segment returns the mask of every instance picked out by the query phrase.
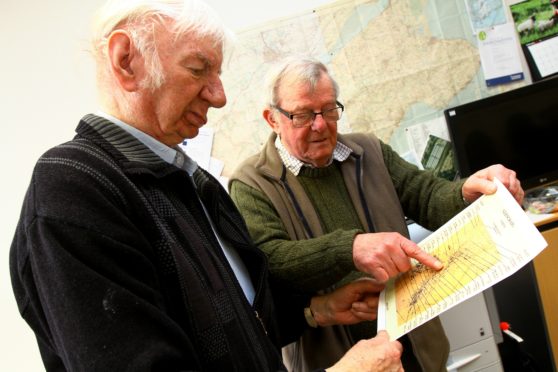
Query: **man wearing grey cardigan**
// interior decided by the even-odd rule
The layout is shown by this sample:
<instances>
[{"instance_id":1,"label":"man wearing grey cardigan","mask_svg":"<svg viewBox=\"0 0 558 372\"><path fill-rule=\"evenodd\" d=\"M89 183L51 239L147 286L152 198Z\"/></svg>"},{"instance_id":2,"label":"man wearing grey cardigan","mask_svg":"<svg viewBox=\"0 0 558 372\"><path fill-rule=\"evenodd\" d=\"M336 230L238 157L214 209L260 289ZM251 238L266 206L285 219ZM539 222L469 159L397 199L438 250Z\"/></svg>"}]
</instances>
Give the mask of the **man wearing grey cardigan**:
<instances>
[{"instance_id":1,"label":"man wearing grey cardigan","mask_svg":"<svg viewBox=\"0 0 558 372\"><path fill-rule=\"evenodd\" d=\"M267 98L263 116L273 131L260 153L249 158L240 165L231 178L230 193L246 221L253 240L269 257L271 274L286 286L302 293L318 293L330 290L359 276L367 274L382 282L410 268L410 257L433 269L439 270L443 265L409 240L405 217L409 217L428 229L436 229L480 195L493 193L497 187L490 181L497 176L520 202L524 193L513 171L497 165L478 172L466 180L452 182L438 178L404 161L387 145L371 134L337 134L337 123L345 108L338 100L338 86L323 64L313 59L287 58L276 65L267 76ZM376 334L375 323L367 322L359 325L309 329L298 342L284 349L290 368L299 371L309 370L329 360L334 360L358 340ZM404 347L403 362L405 370L443 371L450 347L439 320L435 318L400 339Z\"/></svg>"}]
</instances>

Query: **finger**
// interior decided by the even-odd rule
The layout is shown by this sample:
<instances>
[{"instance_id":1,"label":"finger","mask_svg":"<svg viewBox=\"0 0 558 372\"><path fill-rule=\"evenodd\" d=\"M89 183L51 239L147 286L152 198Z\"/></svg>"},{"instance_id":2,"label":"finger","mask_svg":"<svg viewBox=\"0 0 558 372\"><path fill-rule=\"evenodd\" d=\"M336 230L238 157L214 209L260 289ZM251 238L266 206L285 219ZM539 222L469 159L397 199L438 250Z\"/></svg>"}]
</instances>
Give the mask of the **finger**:
<instances>
[{"instance_id":1,"label":"finger","mask_svg":"<svg viewBox=\"0 0 558 372\"><path fill-rule=\"evenodd\" d=\"M378 307L376 306L371 306L365 302L356 302L352 303L351 311L356 314L358 313L369 314L376 314L377 312Z\"/></svg>"},{"instance_id":2,"label":"finger","mask_svg":"<svg viewBox=\"0 0 558 372\"><path fill-rule=\"evenodd\" d=\"M519 190L518 192L517 192L515 197L518 203L521 205L523 201L524 197L525 194L523 189L522 189L520 185Z\"/></svg>"},{"instance_id":3,"label":"finger","mask_svg":"<svg viewBox=\"0 0 558 372\"><path fill-rule=\"evenodd\" d=\"M376 319L378 311L378 306L372 306L364 302L354 302L350 310L351 313L356 316L363 319L372 320Z\"/></svg>"},{"instance_id":4,"label":"finger","mask_svg":"<svg viewBox=\"0 0 558 372\"><path fill-rule=\"evenodd\" d=\"M397 273L404 272L408 271L411 267L411 263L409 257L407 253L401 244L405 244L405 241L399 241L399 249L396 253L391 255L390 258L393 263L393 266L397 269L391 274L396 275Z\"/></svg>"},{"instance_id":5,"label":"finger","mask_svg":"<svg viewBox=\"0 0 558 372\"><path fill-rule=\"evenodd\" d=\"M385 285L379 282L374 278L369 276L364 276L354 280L357 281L362 281L374 283L377 285L379 285L383 286Z\"/></svg>"},{"instance_id":6,"label":"finger","mask_svg":"<svg viewBox=\"0 0 558 372\"><path fill-rule=\"evenodd\" d=\"M373 310L365 311L358 311L354 309L351 309L351 313L353 316L355 318L362 321L363 320L376 320L378 317L378 312Z\"/></svg>"},{"instance_id":7,"label":"finger","mask_svg":"<svg viewBox=\"0 0 558 372\"><path fill-rule=\"evenodd\" d=\"M385 285L376 280L372 278L367 277L363 277L358 279L353 282L356 287L356 289L360 291L364 294L371 293L378 293L382 291L385 287Z\"/></svg>"},{"instance_id":8,"label":"finger","mask_svg":"<svg viewBox=\"0 0 558 372\"><path fill-rule=\"evenodd\" d=\"M388 271L383 267L376 267L378 268L374 268L371 274L373 275L376 280L382 283L387 282L387 281L390 277L390 275Z\"/></svg>"},{"instance_id":9,"label":"finger","mask_svg":"<svg viewBox=\"0 0 558 372\"><path fill-rule=\"evenodd\" d=\"M510 189L510 191L518 203L521 204L523 200L524 196L524 191L521 186L521 182L517 179L515 179L515 181L513 184L513 190Z\"/></svg>"},{"instance_id":10,"label":"finger","mask_svg":"<svg viewBox=\"0 0 558 372\"><path fill-rule=\"evenodd\" d=\"M376 312L378 308L379 302L379 296L374 296L376 297L369 297L365 299L360 301L356 301L352 303L352 309L356 311L369 312Z\"/></svg>"},{"instance_id":11,"label":"finger","mask_svg":"<svg viewBox=\"0 0 558 372\"><path fill-rule=\"evenodd\" d=\"M411 241L406 240L402 244L402 248L408 256L415 259L426 266L435 270L442 270L443 266L442 262L437 259L421 249L416 244Z\"/></svg>"}]
</instances>

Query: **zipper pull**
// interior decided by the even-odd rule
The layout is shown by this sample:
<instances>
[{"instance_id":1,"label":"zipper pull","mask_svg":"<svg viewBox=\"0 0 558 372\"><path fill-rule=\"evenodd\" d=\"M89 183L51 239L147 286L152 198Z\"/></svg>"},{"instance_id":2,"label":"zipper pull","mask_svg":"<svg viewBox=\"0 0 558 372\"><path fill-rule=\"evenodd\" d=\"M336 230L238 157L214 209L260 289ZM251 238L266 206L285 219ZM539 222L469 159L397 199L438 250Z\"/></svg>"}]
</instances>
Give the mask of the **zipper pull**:
<instances>
[{"instance_id":1,"label":"zipper pull","mask_svg":"<svg viewBox=\"0 0 558 372\"><path fill-rule=\"evenodd\" d=\"M263 320L261 319L257 310L255 310L255 315L256 317L259 321L266 335L268 335L267 331L264 324Z\"/></svg>"}]
</instances>

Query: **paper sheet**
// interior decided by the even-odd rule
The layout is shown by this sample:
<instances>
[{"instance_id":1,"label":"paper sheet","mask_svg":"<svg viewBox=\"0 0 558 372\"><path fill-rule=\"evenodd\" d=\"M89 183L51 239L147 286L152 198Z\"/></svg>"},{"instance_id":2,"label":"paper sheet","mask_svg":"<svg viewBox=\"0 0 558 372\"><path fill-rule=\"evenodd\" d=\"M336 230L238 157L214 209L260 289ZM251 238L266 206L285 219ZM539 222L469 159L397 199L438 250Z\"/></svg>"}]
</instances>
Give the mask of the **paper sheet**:
<instances>
[{"instance_id":1,"label":"paper sheet","mask_svg":"<svg viewBox=\"0 0 558 372\"><path fill-rule=\"evenodd\" d=\"M495 180L498 186L497 192L492 195L484 195L417 245L439 259L445 264L443 269L437 272L415 262L411 270L389 281L381 295L378 316L378 330L386 329L393 340L398 338L443 312L477 294L514 273L530 261L546 247L547 243L527 215L507 190L499 181Z\"/></svg>"}]
</instances>

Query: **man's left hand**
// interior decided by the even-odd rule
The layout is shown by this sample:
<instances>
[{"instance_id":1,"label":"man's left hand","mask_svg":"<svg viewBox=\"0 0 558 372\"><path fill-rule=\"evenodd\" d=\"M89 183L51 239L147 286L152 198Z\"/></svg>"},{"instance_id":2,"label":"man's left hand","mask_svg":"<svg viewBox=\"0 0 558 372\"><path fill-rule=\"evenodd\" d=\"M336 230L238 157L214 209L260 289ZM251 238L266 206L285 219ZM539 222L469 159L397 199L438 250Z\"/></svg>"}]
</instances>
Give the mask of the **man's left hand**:
<instances>
[{"instance_id":1,"label":"man's left hand","mask_svg":"<svg viewBox=\"0 0 558 372\"><path fill-rule=\"evenodd\" d=\"M371 278L361 278L343 286L330 293L318 296L312 298L310 307L315 319L320 326L326 326L336 324L354 324L366 320L372 320L376 319L379 300L379 294L384 287L384 285Z\"/></svg>"},{"instance_id":2,"label":"man's left hand","mask_svg":"<svg viewBox=\"0 0 558 372\"><path fill-rule=\"evenodd\" d=\"M515 172L499 164L497 165L493 165L479 171L470 176L463 185L462 190L462 195L465 201L471 203L484 194L493 194L497 188L493 181L497 177L509 191L519 204L523 203L524 191L521 186L520 182L517 178Z\"/></svg>"}]
</instances>

